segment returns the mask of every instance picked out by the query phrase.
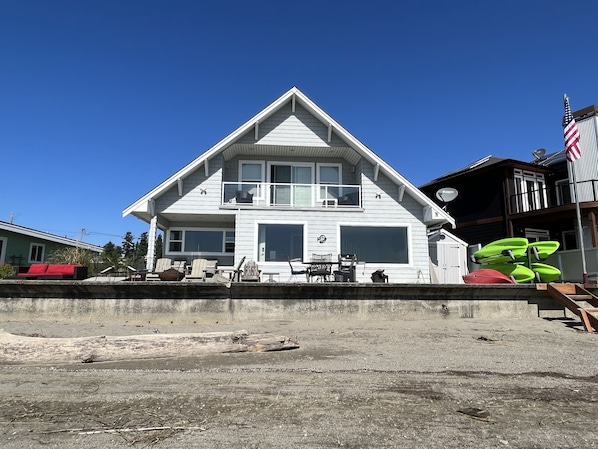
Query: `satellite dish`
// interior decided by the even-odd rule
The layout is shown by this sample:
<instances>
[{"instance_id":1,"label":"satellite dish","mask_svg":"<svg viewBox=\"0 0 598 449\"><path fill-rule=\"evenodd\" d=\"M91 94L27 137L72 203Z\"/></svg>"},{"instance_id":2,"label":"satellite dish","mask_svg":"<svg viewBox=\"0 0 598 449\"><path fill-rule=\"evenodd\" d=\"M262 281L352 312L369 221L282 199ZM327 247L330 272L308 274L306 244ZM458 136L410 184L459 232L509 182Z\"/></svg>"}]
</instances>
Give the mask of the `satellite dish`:
<instances>
[{"instance_id":1,"label":"satellite dish","mask_svg":"<svg viewBox=\"0 0 598 449\"><path fill-rule=\"evenodd\" d=\"M531 152L535 159L538 160L545 156L546 152L547 151L543 148L541 148Z\"/></svg>"},{"instance_id":2,"label":"satellite dish","mask_svg":"<svg viewBox=\"0 0 598 449\"><path fill-rule=\"evenodd\" d=\"M458 191L454 188L440 188L436 193L436 195L437 199L445 203L452 201L457 198L458 194Z\"/></svg>"}]
</instances>

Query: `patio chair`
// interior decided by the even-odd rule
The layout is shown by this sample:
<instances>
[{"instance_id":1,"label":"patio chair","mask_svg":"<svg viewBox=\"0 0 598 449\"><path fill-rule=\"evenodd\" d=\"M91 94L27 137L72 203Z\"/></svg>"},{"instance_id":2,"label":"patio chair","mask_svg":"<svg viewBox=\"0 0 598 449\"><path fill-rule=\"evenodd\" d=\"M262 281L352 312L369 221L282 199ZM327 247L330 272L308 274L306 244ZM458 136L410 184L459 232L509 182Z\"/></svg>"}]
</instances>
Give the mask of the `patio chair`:
<instances>
[{"instance_id":1,"label":"patio chair","mask_svg":"<svg viewBox=\"0 0 598 449\"><path fill-rule=\"evenodd\" d=\"M235 194L236 202L237 203L245 203L249 204L253 203L253 194L248 192L249 191L236 191L236 196Z\"/></svg>"},{"instance_id":2,"label":"patio chair","mask_svg":"<svg viewBox=\"0 0 598 449\"><path fill-rule=\"evenodd\" d=\"M241 259L231 274L231 276L230 280L236 282L240 282L240 279L242 271L242 267L246 258L245 256L241 258Z\"/></svg>"},{"instance_id":3,"label":"patio chair","mask_svg":"<svg viewBox=\"0 0 598 449\"><path fill-rule=\"evenodd\" d=\"M309 269L304 267L303 269L295 269L292 264L293 261L298 262L300 262L300 259L292 259L288 258L288 262L290 267L291 273L291 274L288 281L289 282L298 275L304 275L306 276L306 280L309 281Z\"/></svg>"},{"instance_id":4,"label":"patio chair","mask_svg":"<svg viewBox=\"0 0 598 449\"><path fill-rule=\"evenodd\" d=\"M160 280L159 273L166 271L172 267L172 259L168 258L159 258L156 262L156 264L153 272L146 275L146 281Z\"/></svg>"},{"instance_id":5,"label":"patio chair","mask_svg":"<svg viewBox=\"0 0 598 449\"><path fill-rule=\"evenodd\" d=\"M190 281L205 281L206 275L206 270L208 263L208 259L198 258L192 261L191 269L190 273L186 275L185 280Z\"/></svg>"},{"instance_id":6,"label":"patio chair","mask_svg":"<svg viewBox=\"0 0 598 449\"><path fill-rule=\"evenodd\" d=\"M310 280L315 277L317 282L318 280L327 282L329 277L332 273L332 254L312 254L308 275Z\"/></svg>"},{"instance_id":7,"label":"patio chair","mask_svg":"<svg viewBox=\"0 0 598 449\"><path fill-rule=\"evenodd\" d=\"M258 265L254 260L248 260L245 264L242 271L241 276L241 282L260 282L260 276L261 270L259 270Z\"/></svg>"},{"instance_id":8,"label":"patio chair","mask_svg":"<svg viewBox=\"0 0 598 449\"><path fill-rule=\"evenodd\" d=\"M338 271L334 271L335 277L335 281L346 282L356 282L356 270L357 256L354 254L338 254Z\"/></svg>"}]
</instances>

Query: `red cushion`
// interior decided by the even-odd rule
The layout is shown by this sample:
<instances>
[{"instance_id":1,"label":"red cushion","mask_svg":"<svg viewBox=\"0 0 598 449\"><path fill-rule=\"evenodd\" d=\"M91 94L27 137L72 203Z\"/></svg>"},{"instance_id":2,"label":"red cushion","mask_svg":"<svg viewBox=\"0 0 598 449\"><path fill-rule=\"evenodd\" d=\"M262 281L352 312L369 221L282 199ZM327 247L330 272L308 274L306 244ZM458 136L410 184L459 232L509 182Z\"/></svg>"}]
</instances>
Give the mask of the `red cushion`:
<instances>
[{"instance_id":1,"label":"red cushion","mask_svg":"<svg viewBox=\"0 0 598 449\"><path fill-rule=\"evenodd\" d=\"M74 265L68 264L49 264L48 268L44 274L47 275L74 275Z\"/></svg>"},{"instance_id":2,"label":"red cushion","mask_svg":"<svg viewBox=\"0 0 598 449\"><path fill-rule=\"evenodd\" d=\"M26 274L33 275L40 275L45 273L49 265L47 264L32 264Z\"/></svg>"}]
</instances>

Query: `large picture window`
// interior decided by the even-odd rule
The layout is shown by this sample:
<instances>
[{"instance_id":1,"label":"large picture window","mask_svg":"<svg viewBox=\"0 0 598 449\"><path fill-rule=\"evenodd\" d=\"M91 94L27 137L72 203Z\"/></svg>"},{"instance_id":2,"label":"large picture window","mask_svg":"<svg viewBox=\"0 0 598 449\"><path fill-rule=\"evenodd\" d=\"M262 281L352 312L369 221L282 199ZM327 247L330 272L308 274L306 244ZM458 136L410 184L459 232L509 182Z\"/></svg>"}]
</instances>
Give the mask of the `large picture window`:
<instances>
[{"instance_id":1,"label":"large picture window","mask_svg":"<svg viewBox=\"0 0 598 449\"><path fill-rule=\"evenodd\" d=\"M289 259L303 258L304 225L300 224L260 224L258 231L258 261L265 262L274 261L281 262L285 262Z\"/></svg>"},{"instance_id":2,"label":"large picture window","mask_svg":"<svg viewBox=\"0 0 598 449\"><path fill-rule=\"evenodd\" d=\"M405 264L409 263L409 253L408 228L404 226L390 227L368 226L340 226L341 254L355 254L360 262L373 263L401 263Z\"/></svg>"}]
</instances>

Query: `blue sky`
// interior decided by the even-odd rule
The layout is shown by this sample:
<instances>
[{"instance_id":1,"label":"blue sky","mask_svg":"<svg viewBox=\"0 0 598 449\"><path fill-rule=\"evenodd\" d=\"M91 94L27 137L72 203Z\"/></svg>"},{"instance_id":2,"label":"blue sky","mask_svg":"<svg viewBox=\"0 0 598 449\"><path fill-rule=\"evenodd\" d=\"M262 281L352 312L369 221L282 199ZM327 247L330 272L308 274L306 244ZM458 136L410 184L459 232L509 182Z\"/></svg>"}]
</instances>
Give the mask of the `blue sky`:
<instances>
[{"instance_id":1,"label":"blue sky","mask_svg":"<svg viewBox=\"0 0 598 449\"><path fill-rule=\"evenodd\" d=\"M119 244L127 230L138 236L149 227L133 217L122 218L122 210L231 132L293 86L297 86L320 107L417 186L487 155L531 161L531 151L543 147L550 152L562 149L562 94L568 93L573 111L598 102L597 63L594 33L597 1L503 1L499 2L449 1L406 2L398 1L237 1L217 2L182 0L0 0L0 163L3 192L0 196L0 220L26 226L104 246L109 240Z\"/></svg>"}]
</instances>

